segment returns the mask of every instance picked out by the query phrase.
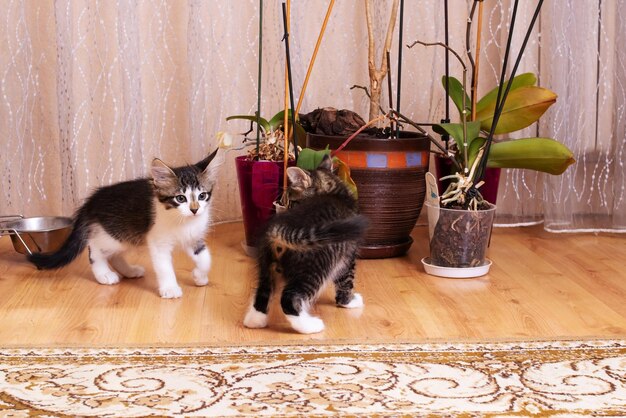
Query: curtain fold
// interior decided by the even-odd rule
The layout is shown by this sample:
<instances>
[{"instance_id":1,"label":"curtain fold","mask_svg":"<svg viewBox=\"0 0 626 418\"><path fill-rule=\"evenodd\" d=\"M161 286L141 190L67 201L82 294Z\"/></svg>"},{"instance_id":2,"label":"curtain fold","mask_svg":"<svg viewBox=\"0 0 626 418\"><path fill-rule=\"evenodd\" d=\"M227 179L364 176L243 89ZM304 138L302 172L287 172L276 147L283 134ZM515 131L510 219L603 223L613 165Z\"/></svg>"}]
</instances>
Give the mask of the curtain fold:
<instances>
[{"instance_id":1,"label":"curtain fold","mask_svg":"<svg viewBox=\"0 0 626 418\"><path fill-rule=\"evenodd\" d=\"M156 156L171 164L193 163L215 148L217 131L244 132L250 127L244 121L225 121L228 115L253 114L256 109L259 1L235 0L229 2L132 0L112 2L102 0L3 1L6 13L0 31L0 215L70 215L94 188L147 174L150 161ZM554 137L574 151L577 162L559 177L521 170L503 170L498 197L498 225L513 225L542 222L549 231L626 231L625 157L626 125L626 0L546 2L518 72L536 72L541 86L557 92L558 100L538 123L514 135ZM369 103L362 90L350 88L354 85L368 86L367 37L364 1L336 2L303 101L302 112L325 106L351 109L366 117ZM420 122L437 122L444 116L445 98L441 80L444 70L444 49L418 46L403 50L402 112ZM283 108L284 52L281 1L265 2L261 115L270 117ZM290 44L295 98L298 98L329 0L293 1L292 5ZM479 96L494 87L499 78L513 0L485 2ZM439 0L405 0L404 42L444 40L443 2ZM216 222L241 218L234 161L245 150L225 152L215 197ZM450 45L458 51L464 51L466 19L472 2L453 1L450 6ZM376 63L380 63L391 0L374 1L373 19L377 48ZM535 6L534 2L520 2L513 51L517 51ZM391 51L393 87L397 81L397 31ZM460 65L451 60L451 75L461 78ZM386 82L382 94L387 102Z\"/></svg>"}]
</instances>

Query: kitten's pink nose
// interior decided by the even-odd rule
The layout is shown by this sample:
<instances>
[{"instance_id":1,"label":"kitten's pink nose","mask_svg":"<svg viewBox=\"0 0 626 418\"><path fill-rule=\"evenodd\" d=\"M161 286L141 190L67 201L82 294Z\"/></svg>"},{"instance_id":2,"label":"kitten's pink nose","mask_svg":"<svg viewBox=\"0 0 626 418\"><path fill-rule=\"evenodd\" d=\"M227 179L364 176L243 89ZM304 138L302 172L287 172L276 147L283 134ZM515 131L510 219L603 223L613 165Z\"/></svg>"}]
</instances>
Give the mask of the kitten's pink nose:
<instances>
[{"instance_id":1,"label":"kitten's pink nose","mask_svg":"<svg viewBox=\"0 0 626 418\"><path fill-rule=\"evenodd\" d=\"M198 209L196 208L190 208L190 211L195 215L197 213Z\"/></svg>"}]
</instances>

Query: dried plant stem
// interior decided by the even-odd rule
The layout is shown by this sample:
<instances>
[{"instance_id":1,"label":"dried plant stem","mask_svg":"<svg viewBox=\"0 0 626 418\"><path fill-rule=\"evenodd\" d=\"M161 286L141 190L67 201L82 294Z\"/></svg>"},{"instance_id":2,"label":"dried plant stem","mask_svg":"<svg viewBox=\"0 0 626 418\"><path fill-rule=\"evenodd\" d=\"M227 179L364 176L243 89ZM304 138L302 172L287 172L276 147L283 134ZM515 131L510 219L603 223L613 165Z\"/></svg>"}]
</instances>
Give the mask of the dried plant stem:
<instances>
[{"instance_id":1,"label":"dried plant stem","mask_svg":"<svg viewBox=\"0 0 626 418\"><path fill-rule=\"evenodd\" d=\"M295 113L296 117L299 113L302 103L315 60L328 23L335 0L330 0L330 1L323 23L309 64L305 78L296 107Z\"/></svg>"},{"instance_id":2,"label":"dried plant stem","mask_svg":"<svg viewBox=\"0 0 626 418\"><path fill-rule=\"evenodd\" d=\"M462 114L463 138L463 150L464 164L463 166L464 174L467 175L469 171L468 164L468 151L467 128L467 111L466 94L463 94L461 116ZM441 46L452 52L461 64L463 69L463 79L462 83L464 92L466 91L467 77L467 67L463 60L458 53L447 45L441 42L428 43L417 40L406 47L411 48L417 44L420 44L426 46Z\"/></svg>"},{"instance_id":3,"label":"dried plant stem","mask_svg":"<svg viewBox=\"0 0 626 418\"><path fill-rule=\"evenodd\" d=\"M386 62L387 58L385 51L389 51L391 47L393 33L397 16L399 0L393 0L391 8L391 12L381 59L381 66L377 68L375 62L375 42L373 32L373 26L371 12L372 0L365 0L366 19L368 34L368 64L370 83L370 99L369 120L374 119L379 113L380 102L382 87L382 82L388 71Z\"/></svg>"},{"instance_id":4,"label":"dried plant stem","mask_svg":"<svg viewBox=\"0 0 626 418\"><path fill-rule=\"evenodd\" d=\"M340 151L347 146L352 139L369 127L389 117L390 116L386 114L382 114L374 118L361 127L351 135L335 150L331 152L331 155L335 155L336 153Z\"/></svg>"},{"instance_id":5,"label":"dried plant stem","mask_svg":"<svg viewBox=\"0 0 626 418\"><path fill-rule=\"evenodd\" d=\"M445 48L452 53L458 59L462 66L465 72L466 71L467 71L466 65L463 60L457 52L453 49L447 45L441 42L432 42L430 43L417 40L412 43L413 44L407 45L409 49L413 47L417 44L419 44L425 46L441 46Z\"/></svg>"},{"instance_id":6,"label":"dried plant stem","mask_svg":"<svg viewBox=\"0 0 626 418\"><path fill-rule=\"evenodd\" d=\"M355 89L355 88L364 90L364 92L368 98L371 98L371 96L367 87L365 86L358 85L354 85L350 87L350 90Z\"/></svg>"},{"instance_id":7,"label":"dried plant stem","mask_svg":"<svg viewBox=\"0 0 626 418\"><path fill-rule=\"evenodd\" d=\"M481 45L482 20L483 14L483 0L475 0L479 2L478 7L478 16L476 34L476 41L475 64L473 68L472 80L471 95L471 116L470 120L473 121L476 119L476 110L477 96L478 80L479 68Z\"/></svg>"},{"instance_id":8,"label":"dried plant stem","mask_svg":"<svg viewBox=\"0 0 626 418\"><path fill-rule=\"evenodd\" d=\"M390 64L390 54L389 50L386 51L387 63L387 69L389 76L387 77L388 83L388 94L389 106L389 110L392 110L394 108L393 104L392 87ZM393 120L391 120L390 126L391 134L391 138L394 138L396 134L396 129Z\"/></svg>"},{"instance_id":9,"label":"dried plant stem","mask_svg":"<svg viewBox=\"0 0 626 418\"><path fill-rule=\"evenodd\" d=\"M460 171L461 168L455 158L452 157L447 149L445 149L442 145L417 123L414 122L404 115L397 111L393 110L391 112L392 116L396 117L401 121L410 125L414 127L421 133L427 137L433 145L435 145L442 154L449 158L455 167Z\"/></svg>"},{"instance_id":10,"label":"dried plant stem","mask_svg":"<svg viewBox=\"0 0 626 418\"><path fill-rule=\"evenodd\" d=\"M472 25L477 6L479 0L473 0L471 9L469 13L466 25L465 38L465 49L466 55L472 75L474 74L475 63L471 48L471 40L472 38L471 33ZM473 77L470 84L473 85Z\"/></svg>"},{"instance_id":11,"label":"dried plant stem","mask_svg":"<svg viewBox=\"0 0 626 418\"><path fill-rule=\"evenodd\" d=\"M364 90L365 93L368 98L371 99L371 96L367 87L358 85L354 85L350 87L350 90L352 90L356 88ZM385 113L385 111L380 104L378 106L380 114L381 113Z\"/></svg>"}]
</instances>

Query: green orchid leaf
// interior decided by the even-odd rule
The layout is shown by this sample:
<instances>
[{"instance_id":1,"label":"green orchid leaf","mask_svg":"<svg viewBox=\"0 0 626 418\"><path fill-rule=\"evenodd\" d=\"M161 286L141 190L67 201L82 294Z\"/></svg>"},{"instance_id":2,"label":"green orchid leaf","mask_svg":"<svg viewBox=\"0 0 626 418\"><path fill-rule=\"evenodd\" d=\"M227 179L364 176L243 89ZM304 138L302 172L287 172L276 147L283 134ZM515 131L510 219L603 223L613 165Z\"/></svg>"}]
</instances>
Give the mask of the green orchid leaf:
<instances>
[{"instance_id":1,"label":"green orchid leaf","mask_svg":"<svg viewBox=\"0 0 626 418\"><path fill-rule=\"evenodd\" d=\"M534 73L525 73L514 77L511 86L510 92L520 87L529 86L533 86L537 83L537 79ZM497 99L498 87L495 88L482 97L476 104L476 113L483 111L487 107L495 108L495 103ZM509 81L505 81L504 89L508 85Z\"/></svg>"},{"instance_id":2,"label":"green orchid leaf","mask_svg":"<svg viewBox=\"0 0 626 418\"><path fill-rule=\"evenodd\" d=\"M282 126L284 122L284 110L277 113L270 119L269 124L272 130L276 129L278 127Z\"/></svg>"},{"instance_id":3,"label":"green orchid leaf","mask_svg":"<svg viewBox=\"0 0 626 418\"><path fill-rule=\"evenodd\" d=\"M533 86L523 86L509 92L501 115L494 134L499 134L510 133L527 127L538 120L549 107L556 102L557 95L553 92L544 88ZM495 107L495 100L486 107L476 114L476 120L481 122L481 129L485 131L490 131L493 119Z\"/></svg>"},{"instance_id":4,"label":"green orchid leaf","mask_svg":"<svg viewBox=\"0 0 626 418\"><path fill-rule=\"evenodd\" d=\"M574 163L573 153L566 146L551 138L526 138L522 139L510 140L492 143L487 162L488 167L503 168L516 168L529 169L556 175L562 174L566 170L568 166Z\"/></svg>"},{"instance_id":5,"label":"green orchid leaf","mask_svg":"<svg viewBox=\"0 0 626 418\"><path fill-rule=\"evenodd\" d=\"M474 140L471 144L468 151L468 169L471 169L478 155L480 149L484 144L486 142L486 138L479 137ZM484 155L482 158L484 159Z\"/></svg>"},{"instance_id":6,"label":"green orchid leaf","mask_svg":"<svg viewBox=\"0 0 626 418\"><path fill-rule=\"evenodd\" d=\"M306 132L300 123L296 121L296 126L295 133L296 141L299 146L306 144L306 137L307 133Z\"/></svg>"},{"instance_id":7,"label":"green orchid leaf","mask_svg":"<svg viewBox=\"0 0 626 418\"><path fill-rule=\"evenodd\" d=\"M447 123L445 124L439 124L434 126L433 128L436 132L441 133L445 132L453 138L455 139L458 149L461 150L464 148L463 139L463 124L459 123ZM478 120L474 122L466 122L467 136L467 141L469 147L473 140L479 136L481 124Z\"/></svg>"},{"instance_id":8,"label":"green orchid leaf","mask_svg":"<svg viewBox=\"0 0 626 418\"><path fill-rule=\"evenodd\" d=\"M270 123L265 119L261 117L258 117L254 115L234 115L226 118L227 121L239 119L237 120L248 120L254 122L258 122L264 130L264 131L268 132L270 129Z\"/></svg>"},{"instance_id":9,"label":"green orchid leaf","mask_svg":"<svg viewBox=\"0 0 626 418\"><path fill-rule=\"evenodd\" d=\"M284 110L282 110L277 113L270 119L269 124L272 130L282 126L284 122ZM288 114L289 122L291 122L291 117L292 113L291 109L288 109Z\"/></svg>"},{"instance_id":10,"label":"green orchid leaf","mask_svg":"<svg viewBox=\"0 0 626 418\"><path fill-rule=\"evenodd\" d=\"M310 148L305 148L300 151L298 155L298 158L296 163L297 167L310 171L316 169L322 161L325 155L330 155L331 152L327 145L327 148L323 150L314 150Z\"/></svg>"},{"instance_id":11,"label":"green orchid leaf","mask_svg":"<svg viewBox=\"0 0 626 418\"><path fill-rule=\"evenodd\" d=\"M439 125L435 124L437 125L433 125L432 128L434 132L440 135L446 135L449 133Z\"/></svg>"},{"instance_id":12,"label":"green orchid leaf","mask_svg":"<svg viewBox=\"0 0 626 418\"><path fill-rule=\"evenodd\" d=\"M458 109L460 117L462 120L463 99L463 95L465 95L466 101L466 106L468 118L471 113L471 102L469 96L464 91L462 84L459 80L454 77L448 77L449 83L449 96ZM446 76L442 76L442 84L445 91Z\"/></svg>"},{"instance_id":13,"label":"green orchid leaf","mask_svg":"<svg viewBox=\"0 0 626 418\"><path fill-rule=\"evenodd\" d=\"M463 149L463 129L462 124L458 123L446 123L444 124L433 125L433 130L440 134L446 134L453 138L456 142L458 149Z\"/></svg>"}]
</instances>

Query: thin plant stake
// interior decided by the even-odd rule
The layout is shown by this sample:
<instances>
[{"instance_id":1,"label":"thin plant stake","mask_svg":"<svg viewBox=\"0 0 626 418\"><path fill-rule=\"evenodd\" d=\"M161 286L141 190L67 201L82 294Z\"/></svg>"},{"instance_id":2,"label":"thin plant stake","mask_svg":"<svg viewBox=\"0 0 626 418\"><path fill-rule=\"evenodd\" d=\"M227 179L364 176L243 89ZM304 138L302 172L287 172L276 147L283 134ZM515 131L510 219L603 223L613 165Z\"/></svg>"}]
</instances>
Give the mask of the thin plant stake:
<instances>
[{"instance_id":1,"label":"thin plant stake","mask_svg":"<svg viewBox=\"0 0 626 418\"><path fill-rule=\"evenodd\" d=\"M404 0L401 0L399 8L400 8L399 15L399 35L398 48L397 79L397 90L396 109L399 113L401 110L401 84L402 62L403 38L404 14ZM399 124L395 130L395 134L396 138L399 138ZM388 75L390 79L391 73L389 70ZM392 124L392 133L394 130ZM391 95L391 91L389 94Z\"/></svg>"},{"instance_id":2,"label":"thin plant stake","mask_svg":"<svg viewBox=\"0 0 626 418\"><path fill-rule=\"evenodd\" d=\"M285 61L285 79L284 102L284 117L283 121L284 141L283 189L281 200L283 204L285 203L287 187L287 182L288 154L289 140L288 101L289 80L288 63ZM287 0L287 5L283 1L282 6L284 29L284 40L288 46L289 26L290 0Z\"/></svg>"},{"instance_id":3,"label":"thin plant stake","mask_svg":"<svg viewBox=\"0 0 626 418\"><path fill-rule=\"evenodd\" d=\"M481 165L475 177L475 183L483 179L486 169L488 155L493 138L496 126L503 111L507 96L511 88L512 82L508 83L502 95L500 94L503 88L503 83L504 73L506 69L506 60L503 66L503 73L501 76L501 82L498 89L498 98L496 101L496 105L493 119L490 131L484 146L486 157L481 161ZM542 6L544 0L539 0L521 46L512 71L509 80L512 80L515 76L525 49ZM512 17L509 38L507 45L507 51L504 57L508 56L508 51L510 47L516 11L518 0L516 0Z\"/></svg>"},{"instance_id":4,"label":"thin plant stake","mask_svg":"<svg viewBox=\"0 0 626 418\"><path fill-rule=\"evenodd\" d=\"M328 7L317 41L310 61L302 88L300 94L296 108L295 113L298 116L303 100L304 96L313 67L324 33L331 14L332 9L334 5L335 0L331 0Z\"/></svg>"},{"instance_id":5,"label":"thin plant stake","mask_svg":"<svg viewBox=\"0 0 626 418\"><path fill-rule=\"evenodd\" d=\"M259 159L260 151L260 126L259 119L261 115L261 97L262 75L262 58L263 22L263 0L260 0L260 4L259 7L260 11L259 16L259 41L258 64L258 75L257 98L257 114L256 147L256 153L257 159Z\"/></svg>"},{"instance_id":6,"label":"thin plant stake","mask_svg":"<svg viewBox=\"0 0 626 418\"><path fill-rule=\"evenodd\" d=\"M445 51L445 118L440 122L445 123L450 123L450 106L449 83L449 77L450 73L449 66L449 21L448 4L448 0L444 0L444 43L446 47ZM442 137L446 151L448 150L449 144L448 145L449 135L445 134Z\"/></svg>"},{"instance_id":7,"label":"thin plant stake","mask_svg":"<svg viewBox=\"0 0 626 418\"><path fill-rule=\"evenodd\" d=\"M297 140L295 134L295 118L296 112L293 111L294 107L293 87L291 66L290 55L290 49L289 34L288 30L285 39L285 44L286 60L287 66L286 68L287 72L289 100L290 105L292 110L291 115L291 128L287 136L288 140L290 137L293 142L294 154L296 160L298 156L298 147ZM285 27L287 27L286 22L287 16L285 10L283 10L283 16Z\"/></svg>"}]
</instances>

